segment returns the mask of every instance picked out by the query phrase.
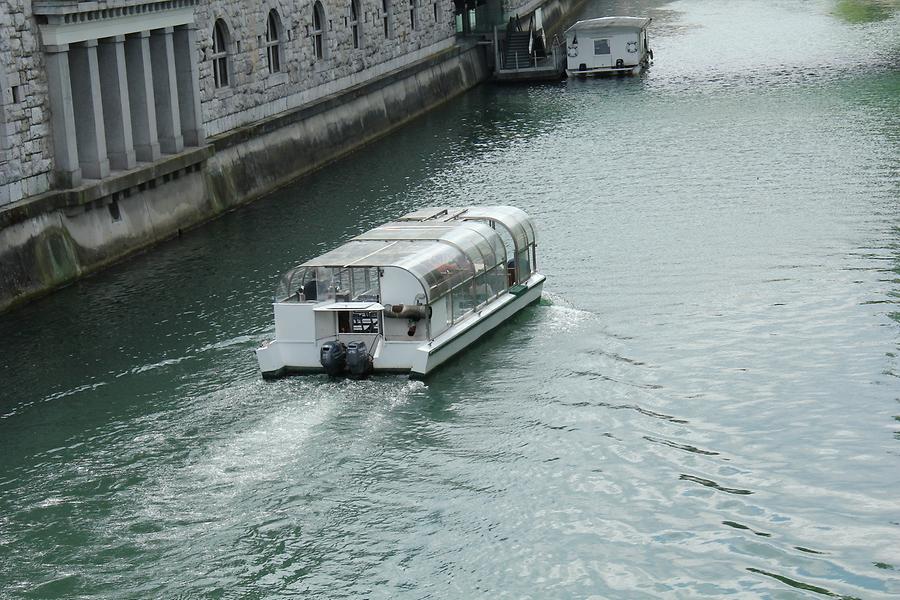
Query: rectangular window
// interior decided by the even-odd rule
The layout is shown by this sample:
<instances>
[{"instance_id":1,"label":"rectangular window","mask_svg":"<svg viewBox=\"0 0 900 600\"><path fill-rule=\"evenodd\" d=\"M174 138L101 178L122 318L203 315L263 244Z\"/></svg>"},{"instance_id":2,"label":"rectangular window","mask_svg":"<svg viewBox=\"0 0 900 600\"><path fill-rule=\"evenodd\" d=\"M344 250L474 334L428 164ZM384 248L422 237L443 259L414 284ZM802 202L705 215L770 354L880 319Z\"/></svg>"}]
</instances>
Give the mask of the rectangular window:
<instances>
[{"instance_id":1,"label":"rectangular window","mask_svg":"<svg viewBox=\"0 0 900 600\"><path fill-rule=\"evenodd\" d=\"M391 20L390 22L392 8L389 0L382 0L382 14L384 35L386 39L391 38Z\"/></svg>"},{"instance_id":2,"label":"rectangular window","mask_svg":"<svg viewBox=\"0 0 900 600\"><path fill-rule=\"evenodd\" d=\"M122 218L116 196L116 194L113 194L113 198L108 206L108 210L111 217L112 221L116 222L121 221Z\"/></svg>"},{"instance_id":3,"label":"rectangular window","mask_svg":"<svg viewBox=\"0 0 900 600\"><path fill-rule=\"evenodd\" d=\"M375 334L380 333L379 321L380 317L380 312L358 312L354 311L350 313L351 317L351 322L350 333L373 333Z\"/></svg>"},{"instance_id":4,"label":"rectangular window","mask_svg":"<svg viewBox=\"0 0 900 600\"><path fill-rule=\"evenodd\" d=\"M323 36L321 32L317 32L319 33L314 33L314 46L315 56L317 59L321 59L324 57L324 53Z\"/></svg>"},{"instance_id":5,"label":"rectangular window","mask_svg":"<svg viewBox=\"0 0 900 600\"><path fill-rule=\"evenodd\" d=\"M228 81L227 58L225 55L221 55L213 59L214 76L215 88L227 87L229 83Z\"/></svg>"},{"instance_id":6,"label":"rectangular window","mask_svg":"<svg viewBox=\"0 0 900 600\"><path fill-rule=\"evenodd\" d=\"M610 49L608 39L600 39L598 40L594 40L594 55L610 55Z\"/></svg>"}]
</instances>

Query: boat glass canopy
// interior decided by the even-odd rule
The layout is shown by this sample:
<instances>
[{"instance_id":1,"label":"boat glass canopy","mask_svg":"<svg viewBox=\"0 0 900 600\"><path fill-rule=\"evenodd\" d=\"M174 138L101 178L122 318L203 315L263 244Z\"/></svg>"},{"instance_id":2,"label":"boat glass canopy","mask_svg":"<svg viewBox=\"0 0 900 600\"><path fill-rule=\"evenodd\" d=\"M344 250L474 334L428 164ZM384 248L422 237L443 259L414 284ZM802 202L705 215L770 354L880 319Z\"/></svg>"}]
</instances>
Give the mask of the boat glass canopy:
<instances>
[{"instance_id":1,"label":"boat glass canopy","mask_svg":"<svg viewBox=\"0 0 900 600\"><path fill-rule=\"evenodd\" d=\"M606 31L612 28L629 29L645 29L653 19L645 17L610 16L584 20L580 20L565 30L566 35L570 32L599 32Z\"/></svg>"},{"instance_id":2,"label":"boat glass canopy","mask_svg":"<svg viewBox=\"0 0 900 600\"><path fill-rule=\"evenodd\" d=\"M535 231L528 214L512 206L490 207L430 208L417 211L363 233L340 246L285 273L276 292L276 301L282 301L302 291L313 281L319 293L312 298L307 294L306 300L323 299L322 293L343 288L340 283L349 278L345 271L393 267L409 271L421 284L428 304L459 285L476 278L476 285L487 272L500 273L511 259L496 228L498 224L507 230L514 243L516 256L535 244ZM356 281L351 273L349 281Z\"/></svg>"},{"instance_id":3,"label":"boat glass canopy","mask_svg":"<svg viewBox=\"0 0 900 600\"><path fill-rule=\"evenodd\" d=\"M473 207L469 208L457 218L475 221L485 220L494 223L498 223L508 230L515 244L517 252L536 242L536 236L531 218L523 210L509 206L497 206L495 207Z\"/></svg>"}]
</instances>

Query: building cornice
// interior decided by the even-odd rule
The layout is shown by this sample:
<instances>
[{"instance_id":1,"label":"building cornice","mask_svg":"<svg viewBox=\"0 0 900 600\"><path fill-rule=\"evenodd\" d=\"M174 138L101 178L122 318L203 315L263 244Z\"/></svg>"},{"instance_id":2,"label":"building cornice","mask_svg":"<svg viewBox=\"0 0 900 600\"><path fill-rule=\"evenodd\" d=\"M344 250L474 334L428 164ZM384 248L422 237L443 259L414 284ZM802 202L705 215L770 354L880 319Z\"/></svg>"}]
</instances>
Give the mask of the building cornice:
<instances>
[{"instance_id":1,"label":"building cornice","mask_svg":"<svg viewBox=\"0 0 900 600\"><path fill-rule=\"evenodd\" d=\"M110 7L108 2L80 2L69 0L39 0L33 3L33 11L40 25L41 37L44 46L58 46L95 39L194 23L194 9L200 0L168 0L153 2L138 2Z\"/></svg>"}]
</instances>

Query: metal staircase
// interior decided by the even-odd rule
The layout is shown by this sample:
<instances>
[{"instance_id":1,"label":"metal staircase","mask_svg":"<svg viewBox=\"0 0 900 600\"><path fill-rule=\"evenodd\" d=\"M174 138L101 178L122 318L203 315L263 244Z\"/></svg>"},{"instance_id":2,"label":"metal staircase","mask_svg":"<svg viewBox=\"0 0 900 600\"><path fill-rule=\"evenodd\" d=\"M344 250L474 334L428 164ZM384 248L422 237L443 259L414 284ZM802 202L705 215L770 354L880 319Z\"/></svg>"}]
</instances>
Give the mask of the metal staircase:
<instances>
[{"instance_id":1,"label":"metal staircase","mask_svg":"<svg viewBox=\"0 0 900 600\"><path fill-rule=\"evenodd\" d=\"M532 33L529 31L510 31L507 35L507 41L503 57L503 69L518 69L530 66L532 61L529 49Z\"/></svg>"},{"instance_id":2,"label":"metal staircase","mask_svg":"<svg viewBox=\"0 0 900 600\"><path fill-rule=\"evenodd\" d=\"M552 44L548 46L540 12L538 8L529 18L527 27L523 28L518 15L511 17L501 37L499 26L494 28L494 79L498 81L546 81L559 80L564 73L565 59L565 49L555 36Z\"/></svg>"}]
</instances>

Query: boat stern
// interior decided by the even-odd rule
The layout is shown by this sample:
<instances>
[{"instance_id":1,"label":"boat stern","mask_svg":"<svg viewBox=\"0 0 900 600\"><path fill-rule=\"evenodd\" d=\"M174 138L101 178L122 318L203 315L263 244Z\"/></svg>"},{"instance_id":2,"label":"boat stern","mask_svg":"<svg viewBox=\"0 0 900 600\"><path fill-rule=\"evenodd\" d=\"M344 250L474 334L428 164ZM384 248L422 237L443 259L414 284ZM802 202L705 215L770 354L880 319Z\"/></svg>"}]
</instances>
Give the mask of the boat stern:
<instances>
[{"instance_id":1,"label":"boat stern","mask_svg":"<svg viewBox=\"0 0 900 600\"><path fill-rule=\"evenodd\" d=\"M263 377L268 379L277 377L285 370L285 364L281 354L279 345L277 341L272 340L262 343L264 344L255 350L260 369Z\"/></svg>"}]
</instances>

